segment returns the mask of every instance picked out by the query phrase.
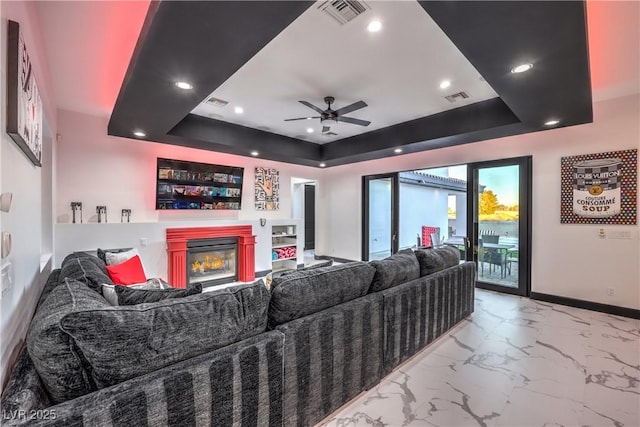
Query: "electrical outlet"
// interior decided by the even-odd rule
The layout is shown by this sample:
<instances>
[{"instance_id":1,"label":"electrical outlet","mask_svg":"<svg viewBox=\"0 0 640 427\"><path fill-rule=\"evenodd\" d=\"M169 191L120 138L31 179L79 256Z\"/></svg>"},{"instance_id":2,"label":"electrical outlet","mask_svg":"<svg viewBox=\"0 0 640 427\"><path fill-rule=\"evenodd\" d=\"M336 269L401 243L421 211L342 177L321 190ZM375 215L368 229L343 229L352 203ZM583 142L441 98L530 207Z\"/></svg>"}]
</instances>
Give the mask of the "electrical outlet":
<instances>
[{"instance_id":1,"label":"electrical outlet","mask_svg":"<svg viewBox=\"0 0 640 427\"><path fill-rule=\"evenodd\" d=\"M607 288L607 296L613 296L615 295L615 291L614 288Z\"/></svg>"},{"instance_id":2,"label":"electrical outlet","mask_svg":"<svg viewBox=\"0 0 640 427\"><path fill-rule=\"evenodd\" d=\"M148 239L146 237L142 237L141 239L140 237L140 244L142 247L146 247L148 243Z\"/></svg>"}]
</instances>

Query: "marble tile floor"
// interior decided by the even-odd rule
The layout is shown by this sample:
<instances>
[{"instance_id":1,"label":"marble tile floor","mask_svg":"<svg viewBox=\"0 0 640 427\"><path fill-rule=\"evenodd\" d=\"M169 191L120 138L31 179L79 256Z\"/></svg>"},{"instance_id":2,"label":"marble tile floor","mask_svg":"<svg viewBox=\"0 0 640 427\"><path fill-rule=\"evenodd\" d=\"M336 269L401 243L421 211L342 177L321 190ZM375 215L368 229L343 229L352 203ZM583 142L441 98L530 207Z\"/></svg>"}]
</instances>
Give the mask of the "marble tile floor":
<instances>
[{"instance_id":1,"label":"marble tile floor","mask_svg":"<svg viewBox=\"0 0 640 427\"><path fill-rule=\"evenodd\" d=\"M387 376L382 382L333 414L319 425L335 427L374 426L510 427L545 426L640 427L640 320L621 317L482 290L476 290L475 312L449 332Z\"/></svg>"}]
</instances>

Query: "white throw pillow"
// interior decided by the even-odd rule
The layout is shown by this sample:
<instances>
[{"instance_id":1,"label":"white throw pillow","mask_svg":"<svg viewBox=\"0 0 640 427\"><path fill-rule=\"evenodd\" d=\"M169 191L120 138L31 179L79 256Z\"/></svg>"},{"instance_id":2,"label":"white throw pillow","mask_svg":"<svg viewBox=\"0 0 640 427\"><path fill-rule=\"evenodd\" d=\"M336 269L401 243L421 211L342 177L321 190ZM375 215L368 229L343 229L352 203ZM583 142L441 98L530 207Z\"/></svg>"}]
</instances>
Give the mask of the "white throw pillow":
<instances>
[{"instance_id":1,"label":"white throw pillow","mask_svg":"<svg viewBox=\"0 0 640 427\"><path fill-rule=\"evenodd\" d=\"M111 305L116 306L118 305L117 300L117 295L115 291L115 286L113 285L106 284L102 284L101 287L103 297L108 301Z\"/></svg>"},{"instance_id":2,"label":"white throw pillow","mask_svg":"<svg viewBox=\"0 0 640 427\"><path fill-rule=\"evenodd\" d=\"M132 258L137 255L140 256L138 250L134 248L124 252L105 252L105 259L107 265L115 265L120 264Z\"/></svg>"}]
</instances>

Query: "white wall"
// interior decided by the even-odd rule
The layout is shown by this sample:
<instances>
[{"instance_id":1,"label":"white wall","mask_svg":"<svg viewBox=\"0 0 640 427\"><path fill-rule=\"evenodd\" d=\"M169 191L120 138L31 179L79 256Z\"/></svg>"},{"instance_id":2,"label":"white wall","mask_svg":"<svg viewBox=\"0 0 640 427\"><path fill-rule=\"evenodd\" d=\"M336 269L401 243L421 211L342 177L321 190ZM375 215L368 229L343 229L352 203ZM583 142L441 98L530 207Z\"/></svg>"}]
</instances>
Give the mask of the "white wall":
<instances>
[{"instance_id":1,"label":"white wall","mask_svg":"<svg viewBox=\"0 0 640 427\"><path fill-rule=\"evenodd\" d=\"M304 199L305 183L292 183L291 201L292 205L292 218L300 219L304 219Z\"/></svg>"},{"instance_id":2,"label":"white wall","mask_svg":"<svg viewBox=\"0 0 640 427\"><path fill-rule=\"evenodd\" d=\"M391 183L390 179L371 180L369 183L369 210L370 214L369 227L369 253L390 252L391 248L391 230L392 226L391 205Z\"/></svg>"},{"instance_id":3,"label":"white wall","mask_svg":"<svg viewBox=\"0 0 640 427\"><path fill-rule=\"evenodd\" d=\"M453 193L456 197L456 210L455 229L456 227L455 235L462 236L467 236L467 194L460 192Z\"/></svg>"},{"instance_id":4,"label":"white wall","mask_svg":"<svg viewBox=\"0 0 640 427\"><path fill-rule=\"evenodd\" d=\"M38 17L34 4L26 2L2 2L0 33L0 102L2 114L0 114L0 192L13 192L13 201L10 213L0 213L0 229L11 233L13 245L12 253L1 263L11 263L11 280L2 282L3 287L9 284L0 301L1 352L0 357L0 385L4 388L8 372L11 368L26 334L27 328L42 287L51 268L50 259L45 253L51 252L52 235L50 196L52 189L51 180L45 179L52 174L52 159L56 147L52 146L56 128L55 102L43 48L43 41L39 29ZM30 55L32 65L43 103L43 114L45 122L43 137L43 168L35 167L6 133L6 82L7 48L6 44L7 18L18 22Z\"/></svg>"},{"instance_id":5,"label":"white wall","mask_svg":"<svg viewBox=\"0 0 640 427\"><path fill-rule=\"evenodd\" d=\"M323 171L315 168L168 145L110 136L106 134L108 119L74 112L60 110L58 131L61 135L57 153L55 214L57 218L55 244L55 266L59 265L65 256L75 250L94 250L98 248L135 247L139 249L149 277L166 277L165 228L247 224L251 224L257 237L256 254L256 271L262 271L271 269L271 236L259 224L259 218L266 218L269 225L292 223L299 225L298 241L304 242L304 228L302 222L292 221L292 176L318 180ZM156 164L157 157L244 167L242 209L238 211L171 211L155 210ZM254 170L256 166L273 167L280 171L280 209L276 211L256 211L254 204ZM84 224L71 224L70 204L73 200L83 202ZM107 205L109 224L97 224L96 205ZM132 209L131 224L120 224L120 211L124 208ZM141 247L140 238L147 238L147 246Z\"/></svg>"},{"instance_id":6,"label":"white wall","mask_svg":"<svg viewBox=\"0 0 640 427\"><path fill-rule=\"evenodd\" d=\"M640 144L640 96L634 95L594 104L594 123L492 140L332 168L328 169L322 182L325 205L320 233L324 237L319 252L347 259L361 259L361 175L410 170L529 155L533 155L533 195L532 291L638 309L640 305L639 226L606 226L607 230L630 230L634 240L598 239L598 225L561 225L559 220L560 202L560 160L561 156L626 149L638 148ZM615 296L606 296L606 287L615 287Z\"/></svg>"},{"instance_id":7,"label":"white wall","mask_svg":"<svg viewBox=\"0 0 640 427\"><path fill-rule=\"evenodd\" d=\"M437 227L440 229L440 236L446 238L448 234L448 190L404 183L400 183L400 218L399 225L400 229L399 242L399 248L416 246L417 240L417 235L422 235L422 225Z\"/></svg>"},{"instance_id":8,"label":"white wall","mask_svg":"<svg viewBox=\"0 0 640 427\"><path fill-rule=\"evenodd\" d=\"M198 220L250 220L262 217L269 219L290 218L292 213L291 198L291 176L302 176L316 180L322 173L321 169L213 152L125 138L107 136L107 118L59 110L58 131L62 136L58 146L56 171L57 175L57 196L55 212L58 223L71 222L70 201L82 201L85 222L96 222L95 209L97 205L106 205L110 221L120 221L121 208L132 208L131 222L153 222L191 219ZM241 211L171 211L155 210L156 162L157 157L244 167L242 207ZM255 166L273 167L280 171L280 209L276 211L256 211L253 203L254 179Z\"/></svg>"}]
</instances>

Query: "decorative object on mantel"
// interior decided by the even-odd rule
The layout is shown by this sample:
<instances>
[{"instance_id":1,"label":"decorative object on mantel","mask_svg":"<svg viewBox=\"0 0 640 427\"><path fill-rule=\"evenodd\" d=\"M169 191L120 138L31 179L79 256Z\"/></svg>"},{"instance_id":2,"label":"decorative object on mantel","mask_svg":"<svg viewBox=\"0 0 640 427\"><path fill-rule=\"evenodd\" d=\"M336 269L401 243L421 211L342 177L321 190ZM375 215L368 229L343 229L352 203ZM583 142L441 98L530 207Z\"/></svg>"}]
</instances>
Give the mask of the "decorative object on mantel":
<instances>
[{"instance_id":1,"label":"decorative object on mantel","mask_svg":"<svg viewBox=\"0 0 640 427\"><path fill-rule=\"evenodd\" d=\"M0 257L3 259L7 257L11 252L12 246L11 234L8 232L2 232L1 235L1 244Z\"/></svg>"},{"instance_id":2,"label":"decorative object on mantel","mask_svg":"<svg viewBox=\"0 0 640 427\"><path fill-rule=\"evenodd\" d=\"M42 146L42 128L43 124L42 109L42 104L28 52L18 23L10 20L8 20L7 57L7 132L34 165L41 166Z\"/></svg>"},{"instance_id":3,"label":"decorative object on mantel","mask_svg":"<svg viewBox=\"0 0 640 427\"><path fill-rule=\"evenodd\" d=\"M638 184L637 163L637 149L561 157L561 224L604 224L633 225L637 224L637 188Z\"/></svg>"},{"instance_id":4,"label":"decorative object on mantel","mask_svg":"<svg viewBox=\"0 0 640 427\"><path fill-rule=\"evenodd\" d=\"M12 199L12 193L10 192L7 192L0 194L0 211L9 213L8 212L10 211Z\"/></svg>"},{"instance_id":5,"label":"decorative object on mantel","mask_svg":"<svg viewBox=\"0 0 640 427\"><path fill-rule=\"evenodd\" d=\"M263 228L266 224L266 218L260 218L260 224Z\"/></svg>"},{"instance_id":6,"label":"decorative object on mantel","mask_svg":"<svg viewBox=\"0 0 640 427\"><path fill-rule=\"evenodd\" d=\"M259 211L270 210L279 210L279 171L272 168L255 167L255 209Z\"/></svg>"},{"instance_id":7,"label":"decorative object on mantel","mask_svg":"<svg viewBox=\"0 0 640 427\"><path fill-rule=\"evenodd\" d=\"M104 214L104 221L106 224L107 220L107 210L106 206L97 206L96 208L96 212L98 215L98 221L96 222L101 223L102 221L102 214Z\"/></svg>"},{"instance_id":8,"label":"decorative object on mantel","mask_svg":"<svg viewBox=\"0 0 640 427\"><path fill-rule=\"evenodd\" d=\"M72 223L76 223L76 212L79 211L80 213L80 223L84 222L83 221L82 214L82 202L71 202L72 216Z\"/></svg>"},{"instance_id":9,"label":"decorative object on mantel","mask_svg":"<svg viewBox=\"0 0 640 427\"><path fill-rule=\"evenodd\" d=\"M126 217L126 222L129 223L132 210L130 209L122 209L121 216L121 222L125 222L124 218L125 219Z\"/></svg>"}]
</instances>

